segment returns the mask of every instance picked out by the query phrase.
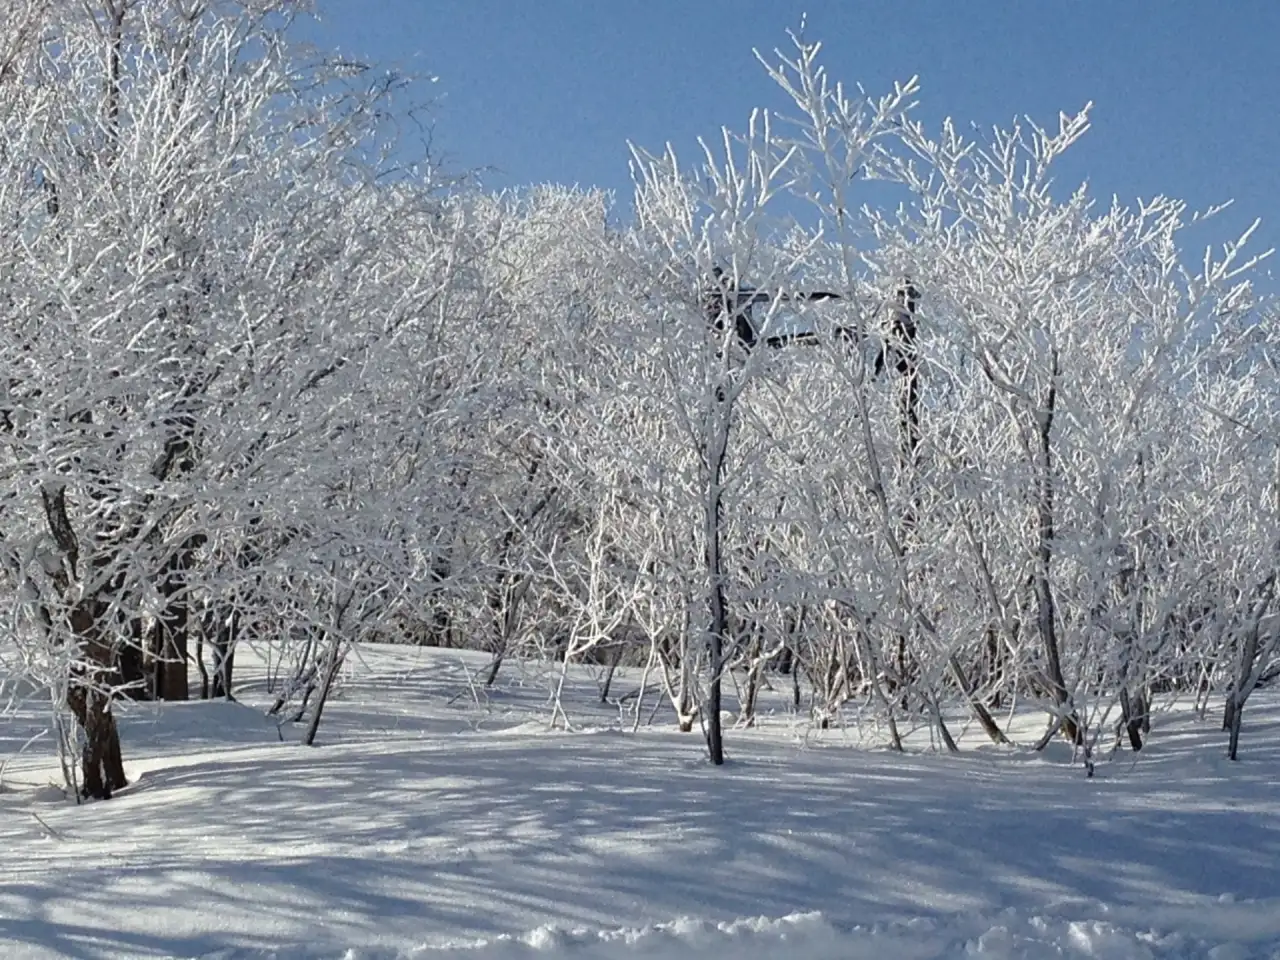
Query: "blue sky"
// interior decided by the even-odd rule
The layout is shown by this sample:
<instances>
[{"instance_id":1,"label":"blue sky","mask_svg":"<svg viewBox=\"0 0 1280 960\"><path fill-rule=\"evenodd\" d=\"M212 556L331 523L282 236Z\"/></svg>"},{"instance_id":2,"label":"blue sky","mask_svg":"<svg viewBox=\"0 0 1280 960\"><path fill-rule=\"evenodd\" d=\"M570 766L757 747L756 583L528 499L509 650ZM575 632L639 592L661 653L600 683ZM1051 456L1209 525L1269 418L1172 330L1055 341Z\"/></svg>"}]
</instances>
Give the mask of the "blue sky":
<instances>
[{"instance_id":1,"label":"blue sky","mask_svg":"<svg viewBox=\"0 0 1280 960\"><path fill-rule=\"evenodd\" d=\"M440 78L428 91L438 98L430 113L434 152L455 169L489 167L485 182L495 187L540 182L603 186L629 200L627 140L658 149L668 140L690 161L697 137L744 125L753 106L785 107L751 53L787 43L785 32L808 13L807 35L824 41L825 63L834 77L879 92L916 73L922 81L920 117L933 125L946 116L990 126L1024 113L1045 123L1094 100L1093 129L1064 162L1058 179L1072 185L1087 177L1098 195L1131 199L1164 193L1202 207L1234 197L1237 206L1220 224L1193 237L1208 242L1263 216L1259 247L1280 245L1280 0L798 0L318 0L322 18L314 39L354 56Z\"/></svg>"}]
</instances>

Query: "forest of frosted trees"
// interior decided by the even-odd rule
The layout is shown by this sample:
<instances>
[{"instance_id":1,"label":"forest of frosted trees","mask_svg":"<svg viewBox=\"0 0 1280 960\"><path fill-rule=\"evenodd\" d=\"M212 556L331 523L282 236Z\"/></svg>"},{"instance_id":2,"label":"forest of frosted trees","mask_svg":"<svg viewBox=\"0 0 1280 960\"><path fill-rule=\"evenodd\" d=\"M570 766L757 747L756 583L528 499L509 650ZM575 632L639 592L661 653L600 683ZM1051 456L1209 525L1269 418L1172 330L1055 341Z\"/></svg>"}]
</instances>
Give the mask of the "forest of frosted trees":
<instances>
[{"instance_id":1,"label":"forest of frosted trees","mask_svg":"<svg viewBox=\"0 0 1280 960\"><path fill-rule=\"evenodd\" d=\"M1235 757L1248 696L1280 671L1276 582L1280 548L1280 313L1250 285L1258 257L1242 239L1206 253L1182 241L1200 217L1176 200L1106 201L1053 179L1056 160L1088 131L1088 112L976 134L913 120L914 79L870 99L826 75L815 42L795 36L760 66L792 103L785 116L759 112L691 157L632 148L635 203L550 185L496 195L439 170L396 137L412 87L395 75L297 45L285 0L8 0L0 11L0 613L0 705L44 698L68 746L66 773L83 797L106 797L126 783L113 703L232 695L237 649L252 647L287 665L275 709L315 731L330 685L362 641L465 647L493 655L476 684L493 683L512 662L624 665L667 703L657 720L702 732L712 762L723 759L722 724L752 724L762 683L794 691L794 711L821 728L872 719L899 748L903 723L928 724L954 750L948 719L971 718L998 742L1014 706L1041 711L1088 765L1100 751L1142 748L1152 711L1180 696L1212 710Z\"/></svg>"}]
</instances>

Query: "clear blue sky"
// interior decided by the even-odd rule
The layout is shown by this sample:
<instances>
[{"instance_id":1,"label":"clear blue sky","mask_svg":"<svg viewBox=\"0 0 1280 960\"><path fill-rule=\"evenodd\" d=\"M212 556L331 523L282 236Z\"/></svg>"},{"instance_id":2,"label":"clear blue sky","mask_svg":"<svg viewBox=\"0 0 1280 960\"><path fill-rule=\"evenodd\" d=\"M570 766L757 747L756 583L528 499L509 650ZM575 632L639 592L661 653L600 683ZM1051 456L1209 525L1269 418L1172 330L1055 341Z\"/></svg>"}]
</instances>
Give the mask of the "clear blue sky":
<instances>
[{"instance_id":1,"label":"clear blue sky","mask_svg":"<svg viewBox=\"0 0 1280 960\"><path fill-rule=\"evenodd\" d=\"M1060 171L1060 181L1091 180L1096 194L1130 199L1162 193L1184 198L1198 208L1234 197L1238 206L1220 226L1195 236L1207 243L1261 215L1260 246L1280 246L1280 0L734 0L317 0L323 20L313 39L345 53L436 77L433 150L454 168L491 167L485 181L494 187L542 182L603 186L629 201L626 140L657 149L670 140L689 161L698 135L715 136L722 125L742 128L753 106L784 107L751 52L786 44L785 30L808 12L808 36L823 40L826 65L834 77L879 92L916 73L922 78L921 117L934 124L945 116L990 126L1024 113L1046 123L1093 100L1093 128Z\"/></svg>"}]
</instances>

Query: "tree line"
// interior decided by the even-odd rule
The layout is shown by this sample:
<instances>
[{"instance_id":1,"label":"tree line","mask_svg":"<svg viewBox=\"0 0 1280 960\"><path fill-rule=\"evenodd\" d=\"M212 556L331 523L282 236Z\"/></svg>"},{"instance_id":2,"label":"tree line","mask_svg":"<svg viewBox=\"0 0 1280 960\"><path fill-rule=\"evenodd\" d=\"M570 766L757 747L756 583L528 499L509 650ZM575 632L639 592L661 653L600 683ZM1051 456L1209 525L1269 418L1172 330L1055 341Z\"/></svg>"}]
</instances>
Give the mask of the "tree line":
<instances>
[{"instance_id":1,"label":"tree line","mask_svg":"<svg viewBox=\"0 0 1280 960\"><path fill-rule=\"evenodd\" d=\"M493 195L414 156L394 123L412 89L402 78L294 43L294 5L262 0L16 0L0 16L0 317L0 591L6 616L0 683L46 696L76 752L66 774L81 795L103 799L126 783L113 706L120 698L232 697L236 648L253 643L290 664L273 709L306 722L311 743L331 687L355 645L372 640L486 649L490 685L509 659L634 665L684 729L701 728L713 763L723 760L724 683L737 688L735 723L754 723L761 685L789 677L796 710L823 727L871 716L900 749L902 722L926 723L954 750L947 718L962 708L998 743L1011 702L1041 708L1087 763L1119 741L1140 750L1162 697L1221 703L1230 756L1237 756L1245 702L1280 666L1276 582L1280 545L1280 345L1275 302L1254 292L1247 234L1216 253L1187 257L1182 231L1201 218L1173 199L1108 204L1053 184L1054 162L1088 130L1088 110L1043 129L1028 121L978 137L915 121L916 81L868 99L829 79L814 43L799 37L760 64L792 105L707 142L693 166L633 147L634 208L620 223L603 193L552 186ZM865 180L887 181L895 207L867 203Z\"/></svg>"}]
</instances>

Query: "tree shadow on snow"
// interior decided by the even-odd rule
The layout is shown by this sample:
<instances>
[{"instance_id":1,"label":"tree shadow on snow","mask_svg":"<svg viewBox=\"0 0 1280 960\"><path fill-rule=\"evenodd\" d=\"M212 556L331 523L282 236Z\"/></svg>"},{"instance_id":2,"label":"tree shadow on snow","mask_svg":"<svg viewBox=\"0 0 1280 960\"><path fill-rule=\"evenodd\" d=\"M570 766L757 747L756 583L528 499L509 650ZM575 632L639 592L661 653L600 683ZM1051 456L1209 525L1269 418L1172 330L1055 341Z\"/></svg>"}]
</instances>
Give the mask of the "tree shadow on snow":
<instances>
[{"instance_id":1,"label":"tree shadow on snow","mask_svg":"<svg viewBox=\"0 0 1280 960\"><path fill-rule=\"evenodd\" d=\"M655 733L538 736L468 735L329 746L316 751L283 744L148 771L137 787L77 821L72 842L45 844L38 859L0 875L0 919L0 942L38 945L74 957L197 955L229 950L392 944L514 933L545 923L614 927L691 915L719 919L819 909L837 923L1016 909L1096 916L1096 902L1137 909L1229 894L1236 898L1275 897L1280 847L1280 801L1274 789L1280 730L1258 730L1249 765L1205 764L1202 786L1188 790L1172 773L1189 762L1176 746L1127 771L1119 762L1090 782L1071 767L989 756L936 757L853 752L828 746L802 751L766 738L737 737L732 764L716 771L699 763L697 738ZM129 856L118 861L111 840L129 836Z\"/></svg>"}]
</instances>

